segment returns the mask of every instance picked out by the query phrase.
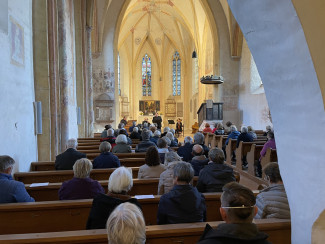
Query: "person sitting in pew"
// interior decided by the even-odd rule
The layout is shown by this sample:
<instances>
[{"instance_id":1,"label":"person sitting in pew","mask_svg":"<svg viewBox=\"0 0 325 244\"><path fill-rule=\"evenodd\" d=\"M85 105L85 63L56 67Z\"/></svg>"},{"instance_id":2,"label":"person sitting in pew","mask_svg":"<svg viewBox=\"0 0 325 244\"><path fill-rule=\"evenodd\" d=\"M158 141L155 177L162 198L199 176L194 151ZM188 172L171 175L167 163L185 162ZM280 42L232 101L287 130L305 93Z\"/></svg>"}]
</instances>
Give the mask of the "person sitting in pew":
<instances>
[{"instance_id":1,"label":"person sitting in pew","mask_svg":"<svg viewBox=\"0 0 325 244\"><path fill-rule=\"evenodd\" d=\"M207 165L208 165L209 159L204 155L203 154L204 151L201 145L196 144L196 145L193 146L192 151L192 155L194 156L190 162L189 162L192 166L194 170L194 175L197 176L198 176L200 171Z\"/></svg>"},{"instance_id":2,"label":"person sitting in pew","mask_svg":"<svg viewBox=\"0 0 325 244\"><path fill-rule=\"evenodd\" d=\"M136 139L141 140L142 138L141 139L141 134L139 132L139 128L138 127L134 127L133 130L134 131L130 134L130 138L132 139Z\"/></svg>"},{"instance_id":3,"label":"person sitting in pew","mask_svg":"<svg viewBox=\"0 0 325 244\"><path fill-rule=\"evenodd\" d=\"M213 131L211 128L209 123L206 123L205 125L205 129L204 127L203 132L208 133L212 133Z\"/></svg>"},{"instance_id":4,"label":"person sitting in pew","mask_svg":"<svg viewBox=\"0 0 325 244\"><path fill-rule=\"evenodd\" d=\"M223 124L219 122L220 123L217 123L215 128L214 129L212 133L214 133L216 135L224 135L225 133L224 129Z\"/></svg>"},{"instance_id":5,"label":"person sitting in pew","mask_svg":"<svg viewBox=\"0 0 325 244\"><path fill-rule=\"evenodd\" d=\"M115 139L116 144L112 151L114 153L131 153L132 151L131 147L128 143L126 135L122 134L121 134Z\"/></svg>"},{"instance_id":6,"label":"person sitting in pew","mask_svg":"<svg viewBox=\"0 0 325 244\"><path fill-rule=\"evenodd\" d=\"M73 167L74 174L74 178L68 181L63 182L61 187L59 190L59 200L68 200L87 199L91 199L101 193L105 193L104 189L99 182L90 178L90 173L93 167L93 165L90 160L86 159L87 158L83 158L76 161Z\"/></svg>"},{"instance_id":7,"label":"person sitting in pew","mask_svg":"<svg viewBox=\"0 0 325 244\"><path fill-rule=\"evenodd\" d=\"M166 136L171 142L169 146L172 147L177 147L178 145L178 144L175 140L174 136L172 132L168 132L166 135Z\"/></svg>"},{"instance_id":8,"label":"person sitting in pew","mask_svg":"<svg viewBox=\"0 0 325 244\"><path fill-rule=\"evenodd\" d=\"M161 162L165 162L165 154L170 151L168 146L167 143L168 138L164 137L165 138L159 138L157 142L158 150L159 155L160 159Z\"/></svg>"},{"instance_id":9,"label":"person sitting in pew","mask_svg":"<svg viewBox=\"0 0 325 244\"><path fill-rule=\"evenodd\" d=\"M86 158L86 154L79 152L76 150L77 146L77 140L72 138L67 141L66 150L66 151L56 156L55 165L55 169L58 170L72 170L74 164L78 159L82 158Z\"/></svg>"},{"instance_id":10,"label":"person sitting in pew","mask_svg":"<svg viewBox=\"0 0 325 244\"><path fill-rule=\"evenodd\" d=\"M204 143L205 137L204 139L204 134L200 133L202 132L198 132L196 133L195 133L193 137L194 139L194 143L192 145L192 149L195 144L198 144L202 146L204 150L204 154L207 158L208 157L209 149ZM191 160L193 156L191 153Z\"/></svg>"},{"instance_id":11,"label":"person sitting in pew","mask_svg":"<svg viewBox=\"0 0 325 244\"><path fill-rule=\"evenodd\" d=\"M240 135L238 136L237 141L236 148L238 148L241 141L246 142L252 142L254 140L252 136L248 133L248 128L246 126L242 126ZM244 155L242 159L238 159L238 160L242 160L242 169L246 169L248 168L247 164L248 165L246 157L246 155Z\"/></svg>"},{"instance_id":12,"label":"person sitting in pew","mask_svg":"<svg viewBox=\"0 0 325 244\"><path fill-rule=\"evenodd\" d=\"M150 147L149 147L146 153L145 160L145 164L141 166L140 167L138 173L138 178L140 179L155 178L159 178L161 173L166 169L164 165L162 164L161 163L158 151L156 147L152 146Z\"/></svg>"},{"instance_id":13,"label":"person sitting in pew","mask_svg":"<svg viewBox=\"0 0 325 244\"><path fill-rule=\"evenodd\" d=\"M132 145L132 140L129 136L126 130L125 129L121 129L119 132L119 135L125 135L127 140L127 144Z\"/></svg>"},{"instance_id":14,"label":"person sitting in pew","mask_svg":"<svg viewBox=\"0 0 325 244\"><path fill-rule=\"evenodd\" d=\"M238 140L237 139L240 134L240 133L241 132L237 131L237 127L235 125L231 125L230 128L230 133L227 138L225 144L222 148L223 151L225 155L225 157L227 157L226 152L226 146L228 145L229 139L234 139ZM235 153L233 152L232 151L233 156L232 154L232 161L236 161L235 157Z\"/></svg>"},{"instance_id":15,"label":"person sitting in pew","mask_svg":"<svg viewBox=\"0 0 325 244\"><path fill-rule=\"evenodd\" d=\"M26 191L24 183L17 181L13 180L12 176L11 176L13 168L15 163L14 159L9 156L5 155L1 155L3 156L0 156L0 203L5 203L28 202L35 202L35 201Z\"/></svg>"},{"instance_id":16,"label":"person sitting in pew","mask_svg":"<svg viewBox=\"0 0 325 244\"><path fill-rule=\"evenodd\" d=\"M146 234L145 221L143 215L141 211L138 207L133 204L127 202L119 205L115 208L108 219L106 227L107 231L108 240L108 244L145 244L146 240Z\"/></svg>"},{"instance_id":17,"label":"person sitting in pew","mask_svg":"<svg viewBox=\"0 0 325 244\"><path fill-rule=\"evenodd\" d=\"M159 138L160 140L161 132L159 130L155 130L154 134L153 132L153 137L150 138L150 141L155 143L157 145Z\"/></svg>"},{"instance_id":18,"label":"person sitting in pew","mask_svg":"<svg viewBox=\"0 0 325 244\"><path fill-rule=\"evenodd\" d=\"M103 194L99 194L94 198L91 209L89 215L86 227L88 229L103 229L106 227L106 223L112 211L120 204L125 202L129 202L136 205L141 208L140 204L138 203L137 199L131 197L127 194L133 186L132 171L130 168L126 168L122 166L123 167L118 168L110 175L108 183L108 191L107 195Z\"/></svg>"},{"instance_id":19,"label":"person sitting in pew","mask_svg":"<svg viewBox=\"0 0 325 244\"><path fill-rule=\"evenodd\" d=\"M183 161L182 160L181 157L175 152L173 151L171 151L165 154L165 159L164 164L166 168L167 169L163 172L161 174L159 178L158 191L158 195L161 195L169 192L173 187L173 170L176 164Z\"/></svg>"},{"instance_id":20,"label":"person sitting in pew","mask_svg":"<svg viewBox=\"0 0 325 244\"><path fill-rule=\"evenodd\" d=\"M266 127L266 131L264 132L263 136L267 136L268 132L272 131L272 126L271 125L267 125Z\"/></svg>"},{"instance_id":21,"label":"person sitting in pew","mask_svg":"<svg viewBox=\"0 0 325 244\"><path fill-rule=\"evenodd\" d=\"M155 143L150 141L150 133L148 129L144 129L141 135L142 139L142 141L138 144L137 145L135 151L136 152L146 152L147 150L150 146L155 146L156 148L156 144Z\"/></svg>"},{"instance_id":22,"label":"person sitting in pew","mask_svg":"<svg viewBox=\"0 0 325 244\"><path fill-rule=\"evenodd\" d=\"M257 207L255 205L256 200L253 192L249 189L235 182L227 183L223 188L223 192L221 196L221 204L220 213L223 220L227 223L219 224L217 229L213 229L208 223L206 226L204 232L199 241L198 244L229 244L233 243L240 244L271 244L267 241L268 235L258 230L256 225L252 222L254 217L257 212Z\"/></svg>"},{"instance_id":23,"label":"person sitting in pew","mask_svg":"<svg viewBox=\"0 0 325 244\"><path fill-rule=\"evenodd\" d=\"M111 151L111 145L109 142L105 141L100 144L99 149L101 153L100 155L93 160L93 167L94 169L103 168L116 168L120 167L120 162L117 156L113 155L110 151Z\"/></svg>"},{"instance_id":24,"label":"person sitting in pew","mask_svg":"<svg viewBox=\"0 0 325 244\"><path fill-rule=\"evenodd\" d=\"M116 138L114 133L115 133L113 128L111 128L107 130L107 137L105 138L100 138L102 139L99 141L103 142L101 141L106 141L110 143L113 149L116 144L115 142Z\"/></svg>"},{"instance_id":25,"label":"person sitting in pew","mask_svg":"<svg viewBox=\"0 0 325 244\"><path fill-rule=\"evenodd\" d=\"M256 198L256 205L258 209L257 216L256 214L255 218L260 219L269 218L290 219L290 210L288 202L287 196L280 173L279 167L278 163L272 162L268 164L263 170L266 176L266 178L270 186L266 188L259 193Z\"/></svg>"},{"instance_id":26,"label":"person sitting in pew","mask_svg":"<svg viewBox=\"0 0 325 244\"><path fill-rule=\"evenodd\" d=\"M192 137L188 136L187 135L184 139L184 145L178 148L177 152L180 157L182 157L183 161L189 162L192 159L193 155L191 154L193 145L192 146L193 141Z\"/></svg>"},{"instance_id":27,"label":"person sitting in pew","mask_svg":"<svg viewBox=\"0 0 325 244\"><path fill-rule=\"evenodd\" d=\"M169 192L163 195L160 199L158 208L157 221L158 224L174 224L181 223L202 222L206 220L206 210L205 199L203 194L199 193L197 189L189 184L192 180L194 175L194 171L192 167L189 163L185 162L180 162L175 165L173 172L173 182L174 186Z\"/></svg>"},{"instance_id":28,"label":"person sitting in pew","mask_svg":"<svg viewBox=\"0 0 325 244\"><path fill-rule=\"evenodd\" d=\"M210 149L209 156L209 162L207 166L206 166L200 171L197 186L198 191L203 192L201 193L208 192L221 192L224 185L228 183L236 180L232 168L224 163L224 154L222 150L218 148Z\"/></svg>"},{"instance_id":29,"label":"person sitting in pew","mask_svg":"<svg viewBox=\"0 0 325 244\"><path fill-rule=\"evenodd\" d=\"M101 134L101 138L106 138L107 136L107 130L111 128L113 126L109 125L105 125L105 128Z\"/></svg>"},{"instance_id":30,"label":"person sitting in pew","mask_svg":"<svg viewBox=\"0 0 325 244\"><path fill-rule=\"evenodd\" d=\"M274 133L273 131L269 131L267 134L267 141L264 145L260 153L260 157L258 161L256 163L255 168L255 172L256 176L261 177L262 177L262 170L261 163L260 163L262 159L266 154L268 148L275 149L276 149L276 145L275 140Z\"/></svg>"},{"instance_id":31,"label":"person sitting in pew","mask_svg":"<svg viewBox=\"0 0 325 244\"><path fill-rule=\"evenodd\" d=\"M257 135L254 130L252 126L247 126L248 132L248 134L250 134L254 140L257 139Z\"/></svg>"}]
</instances>

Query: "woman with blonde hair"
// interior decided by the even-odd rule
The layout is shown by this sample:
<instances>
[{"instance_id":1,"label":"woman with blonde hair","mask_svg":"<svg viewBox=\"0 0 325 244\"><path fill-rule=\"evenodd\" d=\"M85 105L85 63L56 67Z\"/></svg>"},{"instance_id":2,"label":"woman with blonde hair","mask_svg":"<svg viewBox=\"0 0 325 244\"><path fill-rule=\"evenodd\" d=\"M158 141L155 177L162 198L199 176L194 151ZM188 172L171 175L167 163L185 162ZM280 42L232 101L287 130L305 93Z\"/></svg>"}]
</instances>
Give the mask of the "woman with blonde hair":
<instances>
[{"instance_id":1,"label":"woman with blonde hair","mask_svg":"<svg viewBox=\"0 0 325 244\"><path fill-rule=\"evenodd\" d=\"M136 198L132 198L127 194L133 186L132 172L131 168L119 167L110 175L108 183L108 194L100 194L94 198L88 219L86 229L102 229L106 227L106 223L108 218L113 210L120 204L125 202L129 202L137 205L139 208L140 206Z\"/></svg>"}]
</instances>

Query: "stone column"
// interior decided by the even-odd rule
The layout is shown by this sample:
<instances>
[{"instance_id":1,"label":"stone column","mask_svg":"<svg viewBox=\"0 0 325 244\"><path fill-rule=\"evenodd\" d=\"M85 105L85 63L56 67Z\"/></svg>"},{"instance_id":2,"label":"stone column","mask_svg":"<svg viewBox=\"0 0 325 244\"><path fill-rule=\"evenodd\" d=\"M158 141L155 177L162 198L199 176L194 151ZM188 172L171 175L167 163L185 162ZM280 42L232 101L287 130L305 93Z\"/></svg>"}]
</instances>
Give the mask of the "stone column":
<instances>
[{"instance_id":1,"label":"stone column","mask_svg":"<svg viewBox=\"0 0 325 244\"><path fill-rule=\"evenodd\" d=\"M90 26L86 26L86 30L87 34L86 36L87 50L87 77L88 87L87 85L88 101L87 100L88 108L88 121L87 128L88 126L87 135L89 137L93 137L94 123L94 116L93 97L93 89L92 70L92 59L91 40L91 35L92 27Z\"/></svg>"},{"instance_id":2,"label":"stone column","mask_svg":"<svg viewBox=\"0 0 325 244\"><path fill-rule=\"evenodd\" d=\"M73 85L74 73L74 58L73 31L74 24L73 19L73 2L70 0L57 0L58 20L58 34L59 46L58 44L59 52L59 71L60 93L60 108L61 116L60 120L61 128L61 152L65 150L66 143L70 136L69 132L70 128L69 124L71 123L70 118L69 108L69 104L73 105L74 101L73 96L74 89Z\"/></svg>"},{"instance_id":3,"label":"stone column","mask_svg":"<svg viewBox=\"0 0 325 244\"><path fill-rule=\"evenodd\" d=\"M54 160L59 151L58 140L58 127L57 100L58 96L57 91L57 36L57 29L56 25L57 21L56 14L56 0L47 0L48 14L48 41L49 63L49 72L50 94L50 117L51 121L50 125L51 129L50 140L51 144L50 148L51 152L51 160Z\"/></svg>"}]
</instances>

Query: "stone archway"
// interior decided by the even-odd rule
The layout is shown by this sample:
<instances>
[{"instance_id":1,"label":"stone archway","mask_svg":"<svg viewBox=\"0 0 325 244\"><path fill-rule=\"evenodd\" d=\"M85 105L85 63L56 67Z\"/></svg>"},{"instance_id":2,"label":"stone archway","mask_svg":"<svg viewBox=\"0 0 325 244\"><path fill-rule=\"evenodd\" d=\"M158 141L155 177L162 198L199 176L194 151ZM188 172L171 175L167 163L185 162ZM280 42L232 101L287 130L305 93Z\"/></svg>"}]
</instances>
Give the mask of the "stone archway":
<instances>
[{"instance_id":1,"label":"stone archway","mask_svg":"<svg viewBox=\"0 0 325 244\"><path fill-rule=\"evenodd\" d=\"M324 106L318 78L309 49L301 22L293 4L290 0L254 0L246 1L228 0L229 5L242 30L255 61L264 85L267 98L273 119L277 142L279 164L282 173L290 204L292 220L292 243L311 243L311 230L314 222L324 208L325 200L325 195L319 188L325 184L324 176L325 168L323 163L325 154L323 143L325 134L324 130L311 129L310 123L317 121L317 128L321 128L325 125ZM307 9L314 7L306 2L303 7Z\"/></svg>"}]
</instances>

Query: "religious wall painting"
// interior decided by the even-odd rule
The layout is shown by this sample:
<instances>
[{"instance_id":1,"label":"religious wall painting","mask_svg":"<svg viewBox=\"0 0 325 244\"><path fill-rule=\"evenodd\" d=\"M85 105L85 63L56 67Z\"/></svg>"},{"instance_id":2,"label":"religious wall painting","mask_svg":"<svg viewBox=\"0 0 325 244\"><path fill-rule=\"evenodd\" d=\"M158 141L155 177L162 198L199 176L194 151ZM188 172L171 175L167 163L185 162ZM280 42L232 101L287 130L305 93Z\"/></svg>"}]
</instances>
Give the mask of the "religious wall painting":
<instances>
[{"instance_id":1,"label":"religious wall painting","mask_svg":"<svg viewBox=\"0 0 325 244\"><path fill-rule=\"evenodd\" d=\"M114 76L114 72L109 69L111 68L94 68L93 71L93 91L96 93L114 93L114 83L115 81Z\"/></svg>"},{"instance_id":2,"label":"religious wall painting","mask_svg":"<svg viewBox=\"0 0 325 244\"><path fill-rule=\"evenodd\" d=\"M11 63L16 65L19 66L24 66L25 57L24 48L24 31L23 27L16 22L11 16L10 19L10 23L9 21L10 27L9 26L10 34L10 49Z\"/></svg>"},{"instance_id":3,"label":"religious wall painting","mask_svg":"<svg viewBox=\"0 0 325 244\"><path fill-rule=\"evenodd\" d=\"M145 100L140 100L139 103L139 111L145 115L154 115L155 113L160 111L160 101L149 100L143 101Z\"/></svg>"}]
</instances>

